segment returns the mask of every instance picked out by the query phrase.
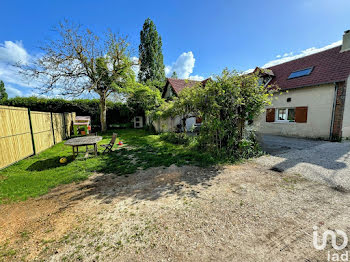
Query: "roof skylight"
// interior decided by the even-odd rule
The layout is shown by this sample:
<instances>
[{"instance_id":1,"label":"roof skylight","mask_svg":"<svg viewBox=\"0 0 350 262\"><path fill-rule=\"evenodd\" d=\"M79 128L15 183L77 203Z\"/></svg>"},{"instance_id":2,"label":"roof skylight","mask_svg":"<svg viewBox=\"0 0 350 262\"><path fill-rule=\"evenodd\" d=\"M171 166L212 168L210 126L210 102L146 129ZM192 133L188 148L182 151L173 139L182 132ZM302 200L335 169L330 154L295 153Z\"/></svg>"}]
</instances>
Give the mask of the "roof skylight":
<instances>
[{"instance_id":1,"label":"roof skylight","mask_svg":"<svg viewBox=\"0 0 350 262\"><path fill-rule=\"evenodd\" d=\"M305 69L292 72L289 76L288 79L291 79L300 77L310 75L313 69L313 67L310 67Z\"/></svg>"}]
</instances>

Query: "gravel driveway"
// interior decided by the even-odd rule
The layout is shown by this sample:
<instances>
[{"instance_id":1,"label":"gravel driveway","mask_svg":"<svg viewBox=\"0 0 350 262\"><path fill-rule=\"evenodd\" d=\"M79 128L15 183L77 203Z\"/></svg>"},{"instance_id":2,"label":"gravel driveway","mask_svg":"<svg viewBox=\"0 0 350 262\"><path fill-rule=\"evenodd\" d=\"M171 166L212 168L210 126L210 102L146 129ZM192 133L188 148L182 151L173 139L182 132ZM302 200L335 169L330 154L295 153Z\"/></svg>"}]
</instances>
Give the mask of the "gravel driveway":
<instances>
[{"instance_id":1,"label":"gravel driveway","mask_svg":"<svg viewBox=\"0 0 350 262\"><path fill-rule=\"evenodd\" d=\"M349 184L349 155L350 143L335 143L281 138L284 142L289 141L289 149L272 146L275 156L266 156L242 164L204 168L189 166L154 167L126 176L98 173L92 175L85 181L59 186L44 196L17 203L0 205L0 261L112 261L280 261L326 261L328 252L335 252L329 243L323 251L316 250L312 245L314 225L319 227L319 234L330 229L344 230L349 236L350 196L347 192ZM269 169L291 171L330 184L330 187L288 172L280 173ZM349 246L340 252L349 252Z\"/></svg>"},{"instance_id":2,"label":"gravel driveway","mask_svg":"<svg viewBox=\"0 0 350 262\"><path fill-rule=\"evenodd\" d=\"M350 195L292 174L274 172L260 165L249 162L244 164L209 168L186 166L157 167L139 171L127 177L118 176L111 174L95 174L85 181L61 186L40 198L0 206L0 261L83 261L94 262L101 261L229 261L267 261L306 261L311 262L326 261L328 251L335 252L329 243L325 250L319 251L312 246L313 227L318 225L320 234L328 229L338 229L349 233L350 205ZM349 252L349 246L340 252Z\"/></svg>"},{"instance_id":3,"label":"gravel driveway","mask_svg":"<svg viewBox=\"0 0 350 262\"><path fill-rule=\"evenodd\" d=\"M305 177L312 180L328 184L328 185L341 191L350 191L350 143L346 141L341 143L283 137L279 136L266 135L262 137L262 145L264 150L270 154L259 158L256 162L279 172L285 171L300 174Z\"/></svg>"}]
</instances>

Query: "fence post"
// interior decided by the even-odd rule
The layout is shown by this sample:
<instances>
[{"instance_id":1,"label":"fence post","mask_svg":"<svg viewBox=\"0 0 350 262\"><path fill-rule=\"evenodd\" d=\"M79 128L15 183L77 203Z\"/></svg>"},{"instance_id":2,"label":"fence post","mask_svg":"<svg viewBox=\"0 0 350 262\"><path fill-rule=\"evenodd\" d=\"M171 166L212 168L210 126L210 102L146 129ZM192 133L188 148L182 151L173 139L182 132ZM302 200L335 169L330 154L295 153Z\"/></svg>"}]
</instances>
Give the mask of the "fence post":
<instances>
[{"instance_id":1,"label":"fence post","mask_svg":"<svg viewBox=\"0 0 350 262\"><path fill-rule=\"evenodd\" d=\"M28 114L29 120L30 130L32 142L33 151L33 155L37 154L36 153L34 138L33 130L32 126L31 115L29 107L28 109Z\"/></svg>"},{"instance_id":2,"label":"fence post","mask_svg":"<svg viewBox=\"0 0 350 262\"><path fill-rule=\"evenodd\" d=\"M52 117L53 113L51 112L50 111L51 117L51 122L52 130L53 138L54 146L56 144L55 141L54 124L53 126L53 115Z\"/></svg>"},{"instance_id":3,"label":"fence post","mask_svg":"<svg viewBox=\"0 0 350 262\"><path fill-rule=\"evenodd\" d=\"M66 121L65 112L62 113L63 115L64 131L65 137L64 139L67 139L68 135L67 137L67 130Z\"/></svg>"}]
</instances>

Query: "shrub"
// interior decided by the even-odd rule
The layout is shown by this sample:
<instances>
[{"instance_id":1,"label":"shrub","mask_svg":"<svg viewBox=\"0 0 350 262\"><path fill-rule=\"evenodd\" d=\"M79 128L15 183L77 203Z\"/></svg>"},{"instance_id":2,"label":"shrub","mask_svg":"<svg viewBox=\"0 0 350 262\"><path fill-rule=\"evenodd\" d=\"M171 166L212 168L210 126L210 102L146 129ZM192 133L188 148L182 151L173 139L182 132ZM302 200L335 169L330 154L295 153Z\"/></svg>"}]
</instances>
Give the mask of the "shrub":
<instances>
[{"instance_id":1,"label":"shrub","mask_svg":"<svg viewBox=\"0 0 350 262\"><path fill-rule=\"evenodd\" d=\"M239 142L238 147L237 155L236 158L244 158L246 159L262 155L263 153L262 149L261 149L260 145L257 140L256 136L254 132L248 132L243 139Z\"/></svg>"},{"instance_id":2,"label":"shrub","mask_svg":"<svg viewBox=\"0 0 350 262\"><path fill-rule=\"evenodd\" d=\"M192 139L186 134L184 133L177 133L171 132L161 133L161 139L168 142L175 144L178 144L189 145Z\"/></svg>"},{"instance_id":3,"label":"shrub","mask_svg":"<svg viewBox=\"0 0 350 262\"><path fill-rule=\"evenodd\" d=\"M170 115L175 116L175 115L182 116L183 122L190 116L197 116L203 119L198 138L198 145L201 150L210 152L215 156L225 159L247 158L259 153L257 141L246 135L245 124L260 115L265 106L271 103L271 97L275 89L271 89L260 83L258 74L243 74L225 69L221 75L215 77L215 79L206 82L205 86L200 85L185 89L179 93L178 97L173 100L167 108Z\"/></svg>"},{"instance_id":4,"label":"shrub","mask_svg":"<svg viewBox=\"0 0 350 262\"><path fill-rule=\"evenodd\" d=\"M53 99L34 97L16 97L1 102L1 104L9 106L24 107L28 108L31 110L49 112L76 112L77 115L86 116L91 116L92 126L98 128L100 125L100 114L99 99L79 99L69 100L53 98ZM107 101L107 125L123 124L130 123L130 122L136 113L139 114L139 112L135 112L130 109L126 104Z\"/></svg>"}]
</instances>

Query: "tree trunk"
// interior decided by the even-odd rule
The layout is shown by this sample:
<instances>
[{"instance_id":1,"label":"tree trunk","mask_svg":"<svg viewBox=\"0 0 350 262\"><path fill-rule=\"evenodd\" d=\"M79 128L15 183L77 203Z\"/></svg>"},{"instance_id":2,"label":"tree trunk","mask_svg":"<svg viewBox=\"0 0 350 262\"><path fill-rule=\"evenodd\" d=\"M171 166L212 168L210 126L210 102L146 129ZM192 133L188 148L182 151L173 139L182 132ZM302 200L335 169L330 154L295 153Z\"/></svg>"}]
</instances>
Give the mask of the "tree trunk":
<instances>
[{"instance_id":1,"label":"tree trunk","mask_svg":"<svg viewBox=\"0 0 350 262\"><path fill-rule=\"evenodd\" d=\"M238 121L238 130L239 128L238 132L239 131L238 139L240 142L243 138L244 131L245 125L245 119L243 118L239 118Z\"/></svg>"},{"instance_id":2,"label":"tree trunk","mask_svg":"<svg viewBox=\"0 0 350 262\"><path fill-rule=\"evenodd\" d=\"M183 118L182 121L183 129L183 133L186 133L187 132L186 125L186 118Z\"/></svg>"},{"instance_id":3,"label":"tree trunk","mask_svg":"<svg viewBox=\"0 0 350 262\"><path fill-rule=\"evenodd\" d=\"M106 99L104 95L100 95L100 120L101 128L101 132L105 132L107 130L106 115L106 109L107 111L106 103Z\"/></svg>"}]
</instances>

